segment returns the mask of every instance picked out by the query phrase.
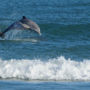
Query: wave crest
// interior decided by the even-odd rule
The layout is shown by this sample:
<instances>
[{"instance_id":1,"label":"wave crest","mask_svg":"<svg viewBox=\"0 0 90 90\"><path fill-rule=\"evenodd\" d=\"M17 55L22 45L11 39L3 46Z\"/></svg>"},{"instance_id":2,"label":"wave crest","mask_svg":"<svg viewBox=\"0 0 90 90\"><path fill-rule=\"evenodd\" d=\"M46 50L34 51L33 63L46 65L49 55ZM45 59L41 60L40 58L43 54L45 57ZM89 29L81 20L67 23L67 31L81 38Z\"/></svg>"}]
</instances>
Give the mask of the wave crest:
<instances>
[{"instance_id":1,"label":"wave crest","mask_svg":"<svg viewBox=\"0 0 90 90\"><path fill-rule=\"evenodd\" d=\"M34 60L12 60L6 61L0 60L0 77L4 79L11 78L21 79L26 80L55 80L59 81L64 80L90 80L90 62L89 60L85 60L80 62L69 59L65 59L65 58L61 56L61 57L56 58L51 60L46 61L36 60L38 59Z\"/></svg>"}]
</instances>

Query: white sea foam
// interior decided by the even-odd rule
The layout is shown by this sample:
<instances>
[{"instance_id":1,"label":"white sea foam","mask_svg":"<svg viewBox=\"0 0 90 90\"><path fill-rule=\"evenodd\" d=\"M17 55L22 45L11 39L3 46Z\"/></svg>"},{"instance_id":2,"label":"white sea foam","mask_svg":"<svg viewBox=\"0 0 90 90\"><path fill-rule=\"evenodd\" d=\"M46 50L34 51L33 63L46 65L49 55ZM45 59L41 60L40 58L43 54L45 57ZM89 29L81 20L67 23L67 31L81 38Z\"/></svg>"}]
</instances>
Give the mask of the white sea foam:
<instances>
[{"instance_id":1,"label":"white sea foam","mask_svg":"<svg viewBox=\"0 0 90 90\"><path fill-rule=\"evenodd\" d=\"M69 59L66 60L65 58L61 56L62 57L58 57L58 58L46 61L36 60L38 59L34 60L8 60L10 61L4 60L6 61L0 60L0 77L5 79L9 78L13 78L27 80L25 79L30 80L90 80L90 61L88 60L84 60L80 62Z\"/></svg>"}]
</instances>

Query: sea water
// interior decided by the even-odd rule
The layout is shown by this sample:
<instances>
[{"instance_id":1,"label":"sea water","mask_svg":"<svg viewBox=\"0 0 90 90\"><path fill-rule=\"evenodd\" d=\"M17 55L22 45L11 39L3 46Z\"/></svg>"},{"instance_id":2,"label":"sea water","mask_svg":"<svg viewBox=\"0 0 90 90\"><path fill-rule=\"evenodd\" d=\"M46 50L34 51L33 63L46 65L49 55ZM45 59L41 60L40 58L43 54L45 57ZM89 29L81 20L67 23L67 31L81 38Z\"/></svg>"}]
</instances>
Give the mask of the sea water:
<instances>
[{"instance_id":1,"label":"sea water","mask_svg":"<svg viewBox=\"0 0 90 90\"><path fill-rule=\"evenodd\" d=\"M0 38L0 90L53 90L51 89L57 90L61 89L62 90L90 90L90 1L88 0L21 0L1 0L0 3L0 31L4 31L9 25L16 21L21 19L23 15L24 16L36 22L40 27L42 35L40 37L39 35L35 33L30 31L16 30L12 30L6 33L4 38Z\"/></svg>"}]
</instances>

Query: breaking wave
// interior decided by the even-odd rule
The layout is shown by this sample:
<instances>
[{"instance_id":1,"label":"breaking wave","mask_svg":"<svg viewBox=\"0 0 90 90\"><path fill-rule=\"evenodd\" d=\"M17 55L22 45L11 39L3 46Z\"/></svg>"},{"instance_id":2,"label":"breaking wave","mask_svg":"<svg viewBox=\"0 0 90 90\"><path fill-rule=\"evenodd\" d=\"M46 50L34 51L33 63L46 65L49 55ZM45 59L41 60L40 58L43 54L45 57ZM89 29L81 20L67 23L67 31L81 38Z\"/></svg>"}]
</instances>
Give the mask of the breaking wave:
<instances>
[{"instance_id":1,"label":"breaking wave","mask_svg":"<svg viewBox=\"0 0 90 90\"><path fill-rule=\"evenodd\" d=\"M5 60L0 60L0 75L1 79L14 79L12 78L16 79L29 80L44 80L48 81L47 80L59 81L66 80L64 81L68 80L70 81L75 80L73 81L80 80L90 80L90 62L89 60L85 60L81 61L80 62L69 59L66 59L62 56L51 60L50 58L48 61L35 60L12 60L14 59L7 61L8 60L3 61Z\"/></svg>"}]
</instances>

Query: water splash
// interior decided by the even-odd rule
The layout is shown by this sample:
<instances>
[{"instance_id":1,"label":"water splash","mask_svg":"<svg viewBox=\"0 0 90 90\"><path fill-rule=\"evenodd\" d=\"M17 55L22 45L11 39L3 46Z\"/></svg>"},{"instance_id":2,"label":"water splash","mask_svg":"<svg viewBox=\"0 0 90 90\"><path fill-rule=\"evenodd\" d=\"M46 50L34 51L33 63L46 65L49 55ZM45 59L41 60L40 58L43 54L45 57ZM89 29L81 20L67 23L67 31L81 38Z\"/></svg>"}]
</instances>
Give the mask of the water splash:
<instances>
[{"instance_id":1,"label":"water splash","mask_svg":"<svg viewBox=\"0 0 90 90\"><path fill-rule=\"evenodd\" d=\"M15 31L12 30L8 32L5 34L5 40L12 40L16 39L19 34L20 36L22 32L19 30L13 30Z\"/></svg>"},{"instance_id":2,"label":"water splash","mask_svg":"<svg viewBox=\"0 0 90 90\"><path fill-rule=\"evenodd\" d=\"M35 43L40 41L40 38L38 37L34 37L32 33L31 34L29 30L29 34L28 31L24 32L26 31L18 30L13 30L15 31L12 30L10 31L6 33L4 38L0 38L0 40L8 40L21 41L29 41ZM33 36L33 37L32 38L32 36Z\"/></svg>"}]
</instances>

